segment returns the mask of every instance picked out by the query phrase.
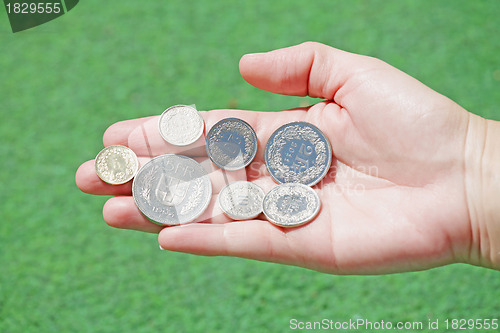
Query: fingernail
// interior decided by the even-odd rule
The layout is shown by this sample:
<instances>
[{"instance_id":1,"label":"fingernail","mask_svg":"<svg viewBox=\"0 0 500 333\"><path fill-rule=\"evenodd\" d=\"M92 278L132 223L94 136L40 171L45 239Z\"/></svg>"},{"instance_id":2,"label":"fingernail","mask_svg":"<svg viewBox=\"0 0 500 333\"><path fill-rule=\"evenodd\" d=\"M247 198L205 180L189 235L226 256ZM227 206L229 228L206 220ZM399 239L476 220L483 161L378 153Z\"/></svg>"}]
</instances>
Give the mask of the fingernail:
<instances>
[{"instance_id":1,"label":"fingernail","mask_svg":"<svg viewBox=\"0 0 500 333\"><path fill-rule=\"evenodd\" d=\"M160 244L159 246L160 250L165 250Z\"/></svg>"},{"instance_id":2,"label":"fingernail","mask_svg":"<svg viewBox=\"0 0 500 333\"><path fill-rule=\"evenodd\" d=\"M243 57L251 58L258 57L266 53L267 52L264 52L260 53L249 53L244 55Z\"/></svg>"}]
</instances>

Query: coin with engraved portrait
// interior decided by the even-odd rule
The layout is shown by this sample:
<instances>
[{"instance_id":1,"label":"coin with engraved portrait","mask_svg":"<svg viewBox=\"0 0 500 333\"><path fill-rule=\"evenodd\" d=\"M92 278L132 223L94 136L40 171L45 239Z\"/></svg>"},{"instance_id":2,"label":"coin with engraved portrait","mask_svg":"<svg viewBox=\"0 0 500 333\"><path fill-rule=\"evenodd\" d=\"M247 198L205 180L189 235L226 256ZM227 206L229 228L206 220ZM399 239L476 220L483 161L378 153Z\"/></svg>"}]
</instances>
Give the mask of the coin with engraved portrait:
<instances>
[{"instance_id":1,"label":"coin with engraved portrait","mask_svg":"<svg viewBox=\"0 0 500 333\"><path fill-rule=\"evenodd\" d=\"M298 183L285 183L277 186L270 190L264 198L263 205L263 211L266 217L270 222L279 226L288 227L298 226L304 224L313 220L319 212L321 205L319 197L315 190L308 186Z\"/></svg>"},{"instance_id":2,"label":"coin with engraved portrait","mask_svg":"<svg viewBox=\"0 0 500 333\"><path fill-rule=\"evenodd\" d=\"M272 134L267 143L265 150L265 162L268 170L273 179L278 183L289 183L294 182L312 186L319 182L326 174L330 168L332 157L332 150L329 140L319 128L307 122L294 122L283 125Z\"/></svg>"},{"instance_id":3,"label":"coin with engraved portrait","mask_svg":"<svg viewBox=\"0 0 500 333\"><path fill-rule=\"evenodd\" d=\"M159 122L159 131L164 140L173 145L180 146L186 146L193 143L198 140L203 133L204 127L204 121L201 115L194 107L185 105L175 105L165 110L160 117Z\"/></svg>"},{"instance_id":4,"label":"coin with engraved portrait","mask_svg":"<svg viewBox=\"0 0 500 333\"><path fill-rule=\"evenodd\" d=\"M132 192L136 205L144 215L154 222L163 225L176 225L191 222L203 213L211 200L212 188L209 177L203 166L191 158L181 155L167 154L156 157L141 167L133 181Z\"/></svg>"},{"instance_id":5,"label":"coin with engraved portrait","mask_svg":"<svg viewBox=\"0 0 500 333\"><path fill-rule=\"evenodd\" d=\"M216 123L210 130L207 135L206 142L206 147L207 153L212 162L222 169L232 171L242 169L251 163L255 156L257 151L258 145L257 137L254 130L249 124L242 120L237 118L226 118Z\"/></svg>"},{"instance_id":6,"label":"coin with engraved portrait","mask_svg":"<svg viewBox=\"0 0 500 333\"><path fill-rule=\"evenodd\" d=\"M218 200L220 208L226 215L235 220L245 220L254 218L262 212L262 207L263 199L265 194L261 187L251 182L245 181L236 181L225 186L220 192L218 196Z\"/></svg>"},{"instance_id":7,"label":"coin with engraved portrait","mask_svg":"<svg viewBox=\"0 0 500 333\"><path fill-rule=\"evenodd\" d=\"M116 185L123 184L131 180L135 175L138 169L139 165L138 159L135 153L130 148L119 145L113 145L102 149L96 157L95 162L95 170L100 179L109 184Z\"/></svg>"}]
</instances>

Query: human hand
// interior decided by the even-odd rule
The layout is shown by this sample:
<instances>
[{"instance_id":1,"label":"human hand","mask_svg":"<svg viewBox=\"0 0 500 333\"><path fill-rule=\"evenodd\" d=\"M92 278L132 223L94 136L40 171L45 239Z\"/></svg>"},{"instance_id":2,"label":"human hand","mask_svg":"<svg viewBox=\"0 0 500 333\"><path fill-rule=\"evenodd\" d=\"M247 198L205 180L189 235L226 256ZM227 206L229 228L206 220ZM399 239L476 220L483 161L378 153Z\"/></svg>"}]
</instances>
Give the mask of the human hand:
<instances>
[{"instance_id":1,"label":"human hand","mask_svg":"<svg viewBox=\"0 0 500 333\"><path fill-rule=\"evenodd\" d=\"M367 274L419 270L456 262L490 265L483 260L484 254L477 243L470 211L473 204L467 184L472 176L468 172L466 156L475 143L469 143L470 124L482 122L454 102L432 90L413 78L377 59L348 53L317 43L304 44L267 53L246 55L239 61L242 77L256 87L279 94L318 97L325 100L310 107L277 112L256 112L233 110L217 110L202 112L207 132L217 121L229 117L242 118L254 128L259 139L259 149L253 163L244 170L224 173L207 160L203 137L188 148L171 146L162 139L157 129L158 116L120 122L111 126L104 135L104 146L119 144L132 148L140 158L141 164L160 154L176 153L194 157L209 169L214 193L209 207L196 223L164 228L151 222L139 212L131 195L131 183L112 187L99 180L94 170L94 161L85 162L76 173L76 182L81 190L88 193L114 195L104 206L103 217L110 226L159 233L159 243L163 249L203 255L226 255L294 265L336 274ZM257 183L267 191L275 185L264 165L264 147L272 132L282 125L294 121L307 121L319 127L330 140L334 154L329 174L315 187L321 199L322 209L313 222L297 228L280 228L260 218L250 221L232 221L224 215L216 204L216 195L227 182L244 179Z\"/></svg>"}]
</instances>

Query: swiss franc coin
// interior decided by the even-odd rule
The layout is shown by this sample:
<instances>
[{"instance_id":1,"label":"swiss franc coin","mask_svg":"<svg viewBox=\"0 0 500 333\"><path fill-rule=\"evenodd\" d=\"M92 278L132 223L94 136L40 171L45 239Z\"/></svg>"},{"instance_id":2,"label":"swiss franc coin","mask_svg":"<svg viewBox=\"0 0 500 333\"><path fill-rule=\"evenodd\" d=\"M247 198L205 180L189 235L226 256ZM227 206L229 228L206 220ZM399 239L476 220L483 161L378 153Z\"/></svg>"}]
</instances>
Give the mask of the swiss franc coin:
<instances>
[{"instance_id":1,"label":"swiss franc coin","mask_svg":"<svg viewBox=\"0 0 500 333\"><path fill-rule=\"evenodd\" d=\"M224 187L219 194L218 199L220 207L224 213L234 220L243 220L255 218L257 216L262 212L262 206L264 195L264 191L256 184L246 181L237 181L229 184Z\"/></svg>"},{"instance_id":2,"label":"swiss franc coin","mask_svg":"<svg viewBox=\"0 0 500 333\"><path fill-rule=\"evenodd\" d=\"M286 183L274 187L265 197L263 203L263 211L265 215L270 222L279 226L288 227L298 226L309 222L315 218L320 209L321 203L318 195L311 187L298 183Z\"/></svg>"},{"instance_id":3,"label":"swiss franc coin","mask_svg":"<svg viewBox=\"0 0 500 333\"><path fill-rule=\"evenodd\" d=\"M134 180L132 188L132 193L137 206L144 215L156 223L164 225L176 225L191 222L202 214L210 202L212 191L211 183L208 175L204 168L196 161L188 157L180 155L169 154L156 157L141 167Z\"/></svg>"},{"instance_id":4,"label":"swiss franc coin","mask_svg":"<svg viewBox=\"0 0 500 333\"><path fill-rule=\"evenodd\" d=\"M159 131L164 140L173 145L180 146L186 146L193 143L199 139L203 132L204 128L204 121L201 115L194 107L185 105L175 105L165 110L160 117L159 122Z\"/></svg>"},{"instance_id":5,"label":"swiss franc coin","mask_svg":"<svg viewBox=\"0 0 500 333\"><path fill-rule=\"evenodd\" d=\"M207 134L206 143L207 153L212 162L222 169L231 171L242 169L251 163L256 154L258 146L257 137L254 130L249 124L242 120L237 118L227 118L220 121L213 126Z\"/></svg>"},{"instance_id":6,"label":"swiss franc coin","mask_svg":"<svg viewBox=\"0 0 500 333\"><path fill-rule=\"evenodd\" d=\"M279 128L272 134L267 143L265 150L265 162L268 170L273 179L278 183L300 183L311 186L317 183L325 176L329 169L331 164L332 154L331 146L328 139L319 128L309 123L305 122L293 122L284 125Z\"/></svg>"},{"instance_id":7,"label":"swiss franc coin","mask_svg":"<svg viewBox=\"0 0 500 333\"><path fill-rule=\"evenodd\" d=\"M113 145L107 147L100 151L96 158L95 165L96 172L100 179L109 184L116 185L123 184L131 180L137 172L139 165L138 159L135 153L130 148L119 145Z\"/></svg>"}]
</instances>

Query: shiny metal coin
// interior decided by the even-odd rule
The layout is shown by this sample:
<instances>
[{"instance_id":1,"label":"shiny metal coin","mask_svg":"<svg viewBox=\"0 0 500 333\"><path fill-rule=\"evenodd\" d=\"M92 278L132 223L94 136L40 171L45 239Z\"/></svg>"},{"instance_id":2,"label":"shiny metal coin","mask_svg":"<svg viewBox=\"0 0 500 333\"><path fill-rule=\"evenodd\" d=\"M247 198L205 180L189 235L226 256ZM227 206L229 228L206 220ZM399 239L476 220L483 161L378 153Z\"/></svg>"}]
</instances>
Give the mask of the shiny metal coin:
<instances>
[{"instance_id":1,"label":"shiny metal coin","mask_svg":"<svg viewBox=\"0 0 500 333\"><path fill-rule=\"evenodd\" d=\"M159 131L164 140L173 145L180 146L185 146L193 143L199 139L203 132L204 128L204 121L201 115L194 107L185 105L175 105L165 110L160 117L159 122Z\"/></svg>"},{"instance_id":2,"label":"shiny metal coin","mask_svg":"<svg viewBox=\"0 0 500 333\"><path fill-rule=\"evenodd\" d=\"M249 124L242 120L237 118L226 118L216 123L210 130L207 135L206 142L207 153L212 162L222 169L232 171L242 169L252 162L256 154L258 146L257 137L254 130Z\"/></svg>"},{"instance_id":3,"label":"shiny metal coin","mask_svg":"<svg viewBox=\"0 0 500 333\"><path fill-rule=\"evenodd\" d=\"M258 185L247 181L236 181L225 186L220 192L218 198L219 205L223 212L231 218L235 220L245 220L254 218L262 212L262 206L265 193Z\"/></svg>"},{"instance_id":4,"label":"shiny metal coin","mask_svg":"<svg viewBox=\"0 0 500 333\"><path fill-rule=\"evenodd\" d=\"M102 149L96 157L95 164L96 172L100 179L109 184L116 185L123 184L131 180L137 172L139 165L138 159L135 153L130 148L119 145L113 145Z\"/></svg>"},{"instance_id":5,"label":"shiny metal coin","mask_svg":"<svg viewBox=\"0 0 500 333\"><path fill-rule=\"evenodd\" d=\"M309 222L314 219L320 210L321 204L318 194L311 187L298 183L286 183L274 187L265 197L263 203L263 211L265 215L270 222L279 226L288 227L298 226Z\"/></svg>"},{"instance_id":6,"label":"shiny metal coin","mask_svg":"<svg viewBox=\"0 0 500 333\"><path fill-rule=\"evenodd\" d=\"M164 225L177 225L193 221L203 213L211 200L212 188L208 174L200 164L191 158L180 155L166 154L152 159L141 168L134 179L132 193L136 204L143 214L156 223Z\"/></svg>"},{"instance_id":7,"label":"shiny metal coin","mask_svg":"<svg viewBox=\"0 0 500 333\"><path fill-rule=\"evenodd\" d=\"M279 128L272 134L267 143L265 150L265 162L268 170L273 179L278 183L289 183L293 182L300 183L311 186L319 182L326 174L330 168L332 157L332 150L328 138L324 135L322 131L312 124L305 122L293 122L284 125Z\"/></svg>"}]
</instances>

